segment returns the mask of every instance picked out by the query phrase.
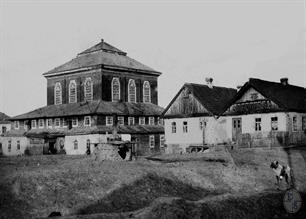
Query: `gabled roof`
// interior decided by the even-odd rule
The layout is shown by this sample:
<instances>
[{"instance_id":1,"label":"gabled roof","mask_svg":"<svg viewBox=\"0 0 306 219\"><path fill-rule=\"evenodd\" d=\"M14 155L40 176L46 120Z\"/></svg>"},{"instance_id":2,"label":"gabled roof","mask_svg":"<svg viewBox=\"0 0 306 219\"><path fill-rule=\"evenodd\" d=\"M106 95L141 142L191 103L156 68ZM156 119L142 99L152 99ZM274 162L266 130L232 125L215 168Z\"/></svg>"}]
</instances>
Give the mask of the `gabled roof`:
<instances>
[{"instance_id":1,"label":"gabled roof","mask_svg":"<svg viewBox=\"0 0 306 219\"><path fill-rule=\"evenodd\" d=\"M7 115L1 112L0 113L0 124L6 124L10 123L9 119L11 118Z\"/></svg>"},{"instance_id":2,"label":"gabled roof","mask_svg":"<svg viewBox=\"0 0 306 219\"><path fill-rule=\"evenodd\" d=\"M267 81L255 78L250 78L239 91L232 101L228 104L227 108L238 100L250 87L254 88L256 91L260 93L268 99L269 99L285 110L288 111L306 112L306 89L302 87L295 86L290 84L284 85L282 83Z\"/></svg>"},{"instance_id":3,"label":"gabled roof","mask_svg":"<svg viewBox=\"0 0 306 219\"><path fill-rule=\"evenodd\" d=\"M24 114L13 117L11 120L20 120L42 118L49 118L71 116L78 116L98 114L105 115L114 115L112 114L131 116L139 116L143 115L152 116L158 116L162 114L163 108L151 103L140 103L118 102L108 102L99 100L101 101L93 101L89 102L75 103L56 105L49 105L32 111Z\"/></svg>"},{"instance_id":4,"label":"gabled roof","mask_svg":"<svg viewBox=\"0 0 306 219\"><path fill-rule=\"evenodd\" d=\"M77 57L43 74L46 77L56 74L59 74L72 71L77 71L83 69L94 68L98 66L102 66L107 69L109 68L111 69L118 68L122 70L137 71L143 72L149 74L160 75L161 73L133 59L127 56L127 53L126 53L103 41L86 50L80 53L79 53Z\"/></svg>"},{"instance_id":5,"label":"gabled roof","mask_svg":"<svg viewBox=\"0 0 306 219\"><path fill-rule=\"evenodd\" d=\"M185 83L183 86L164 111L163 114L165 114L172 104L182 91L185 88L189 89L193 94L194 96L200 103L205 108L209 111L211 115L220 115L224 110L226 105L235 95L237 93L236 89L214 86L211 88L206 85L190 83Z\"/></svg>"}]
</instances>

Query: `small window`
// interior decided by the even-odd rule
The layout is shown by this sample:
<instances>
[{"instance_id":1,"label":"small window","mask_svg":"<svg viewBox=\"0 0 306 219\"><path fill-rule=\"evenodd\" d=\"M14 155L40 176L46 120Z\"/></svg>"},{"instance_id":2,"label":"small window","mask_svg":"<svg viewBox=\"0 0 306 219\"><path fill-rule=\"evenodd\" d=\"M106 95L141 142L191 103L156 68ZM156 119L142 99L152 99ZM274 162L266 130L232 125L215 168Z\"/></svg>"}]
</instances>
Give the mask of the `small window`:
<instances>
[{"instance_id":1,"label":"small window","mask_svg":"<svg viewBox=\"0 0 306 219\"><path fill-rule=\"evenodd\" d=\"M62 121L62 126L64 127L68 127L68 123L66 118L63 118Z\"/></svg>"},{"instance_id":2,"label":"small window","mask_svg":"<svg viewBox=\"0 0 306 219\"><path fill-rule=\"evenodd\" d=\"M31 128L33 129L37 127L37 121L35 120L31 120Z\"/></svg>"},{"instance_id":3,"label":"small window","mask_svg":"<svg viewBox=\"0 0 306 219\"><path fill-rule=\"evenodd\" d=\"M74 142L74 150L77 150L78 148L78 141L76 139Z\"/></svg>"},{"instance_id":4,"label":"small window","mask_svg":"<svg viewBox=\"0 0 306 219\"><path fill-rule=\"evenodd\" d=\"M118 125L124 125L124 117L123 116L119 116L117 120L118 120Z\"/></svg>"},{"instance_id":5,"label":"small window","mask_svg":"<svg viewBox=\"0 0 306 219\"><path fill-rule=\"evenodd\" d=\"M20 150L20 140L18 140L17 143L17 150Z\"/></svg>"},{"instance_id":6,"label":"small window","mask_svg":"<svg viewBox=\"0 0 306 219\"><path fill-rule=\"evenodd\" d=\"M188 131L188 125L187 121L184 121L183 124L183 133L187 133Z\"/></svg>"},{"instance_id":7,"label":"small window","mask_svg":"<svg viewBox=\"0 0 306 219\"><path fill-rule=\"evenodd\" d=\"M202 120L199 121L199 126L200 130L203 130L204 126L204 121Z\"/></svg>"},{"instance_id":8,"label":"small window","mask_svg":"<svg viewBox=\"0 0 306 219\"><path fill-rule=\"evenodd\" d=\"M113 117L111 116L106 116L106 126L112 126L113 124Z\"/></svg>"},{"instance_id":9,"label":"small window","mask_svg":"<svg viewBox=\"0 0 306 219\"><path fill-rule=\"evenodd\" d=\"M164 119L160 118L159 119L159 125L164 125Z\"/></svg>"},{"instance_id":10,"label":"small window","mask_svg":"<svg viewBox=\"0 0 306 219\"><path fill-rule=\"evenodd\" d=\"M154 135L150 135L149 138L149 146L150 148L154 148L155 146L155 139Z\"/></svg>"},{"instance_id":11,"label":"small window","mask_svg":"<svg viewBox=\"0 0 306 219\"><path fill-rule=\"evenodd\" d=\"M306 118L304 115L302 118L302 130L306 130Z\"/></svg>"},{"instance_id":12,"label":"small window","mask_svg":"<svg viewBox=\"0 0 306 219\"><path fill-rule=\"evenodd\" d=\"M54 91L54 99L55 97L54 101L55 105L63 104L62 103L62 89L61 84L62 83L58 82L55 84Z\"/></svg>"},{"instance_id":13,"label":"small window","mask_svg":"<svg viewBox=\"0 0 306 219\"><path fill-rule=\"evenodd\" d=\"M84 119L84 126L91 126L91 117L89 116L85 116Z\"/></svg>"},{"instance_id":14,"label":"small window","mask_svg":"<svg viewBox=\"0 0 306 219\"><path fill-rule=\"evenodd\" d=\"M172 133L176 133L176 122L172 122L171 124L172 128Z\"/></svg>"},{"instance_id":15,"label":"small window","mask_svg":"<svg viewBox=\"0 0 306 219\"><path fill-rule=\"evenodd\" d=\"M11 152L12 144L11 140L9 140L8 143L8 152Z\"/></svg>"},{"instance_id":16,"label":"small window","mask_svg":"<svg viewBox=\"0 0 306 219\"><path fill-rule=\"evenodd\" d=\"M77 81L73 80L71 82L70 80L69 87L69 103L76 103L77 101L77 87L76 82Z\"/></svg>"},{"instance_id":17,"label":"small window","mask_svg":"<svg viewBox=\"0 0 306 219\"><path fill-rule=\"evenodd\" d=\"M160 147L163 148L164 146L165 140L165 136L164 135L160 135Z\"/></svg>"},{"instance_id":18,"label":"small window","mask_svg":"<svg viewBox=\"0 0 306 219\"><path fill-rule=\"evenodd\" d=\"M149 125L154 125L154 117L149 117Z\"/></svg>"},{"instance_id":19,"label":"small window","mask_svg":"<svg viewBox=\"0 0 306 219\"><path fill-rule=\"evenodd\" d=\"M55 120L55 127L60 127L60 120L61 119L57 118Z\"/></svg>"},{"instance_id":20,"label":"small window","mask_svg":"<svg viewBox=\"0 0 306 219\"><path fill-rule=\"evenodd\" d=\"M147 81L146 80L143 84L143 102L146 103L150 103L151 101L151 93L150 88L151 90L150 85L151 84Z\"/></svg>"},{"instance_id":21,"label":"small window","mask_svg":"<svg viewBox=\"0 0 306 219\"><path fill-rule=\"evenodd\" d=\"M136 89L135 80L131 79L130 78L128 85L128 102L131 102L136 103Z\"/></svg>"},{"instance_id":22,"label":"small window","mask_svg":"<svg viewBox=\"0 0 306 219\"><path fill-rule=\"evenodd\" d=\"M87 139L86 143L86 147L90 149L90 143L91 145L90 140L91 139Z\"/></svg>"},{"instance_id":23,"label":"small window","mask_svg":"<svg viewBox=\"0 0 306 219\"><path fill-rule=\"evenodd\" d=\"M38 120L39 128L44 128L44 119L40 119Z\"/></svg>"},{"instance_id":24,"label":"small window","mask_svg":"<svg viewBox=\"0 0 306 219\"><path fill-rule=\"evenodd\" d=\"M128 125L134 125L134 117L128 117Z\"/></svg>"},{"instance_id":25,"label":"small window","mask_svg":"<svg viewBox=\"0 0 306 219\"><path fill-rule=\"evenodd\" d=\"M258 98L258 93L252 93L251 96L251 100L257 100Z\"/></svg>"},{"instance_id":26,"label":"small window","mask_svg":"<svg viewBox=\"0 0 306 219\"><path fill-rule=\"evenodd\" d=\"M145 125L145 117L139 117L139 125Z\"/></svg>"},{"instance_id":27,"label":"small window","mask_svg":"<svg viewBox=\"0 0 306 219\"><path fill-rule=\"evenodd\" d=\"M255 118L255 131L261 131L261 118Z\"/></svg>"},{"instance_id":28,"label":"small window","mask_svg":"<svg viewBox=\"0 0 306 219\"><path fill-rule=\"evenodd\" d=\"M297 131L298 130L297 127L297 118L298 117L294 116L292 118L292 127L293 131Z\"/></svg>"},{"instance_id":29,"label":"small window","mask_svg":"<svg viewBox=\"0 0 306 219\"><path fill-rule=\"evenodd\" d=\"M14 127L15 129L19 129L19 121L15 121L14 123Z\"/></svg>"},{"instance_id":30,"label":"small window","mask_svg":"<svg viewBox=\"0 0 306 219\"><path fill-rule=\"evenodd\" d=\"M73 118L72 121L72 127L77 127L78 125L78 118Z\"/></svg>"},{"instance_id":31,"label":"small window","mask_svg":"<svg viewBox=\"0 0 306 219\"><path fill-rule=\"evenodd\" d=\"M47 122L47 126L50 128L52 128L53 124L53 120L52 119L48 119L46 120Z\"/></svg>"},{"instance_id":32,"label":"small window","mask_svg":"<svg viewBox=\"0 0 306 219\"><path fill-rule=\"evenodd\" d=\"M278 129L278 117L271 117L271 130L273 131L277 131Z\"/></svg>"},{"instance_id":33,"label":"small window","mask_svg":"<svg viewBox=\"0 0 306 219\"><path fill-rule=\"evenodd\" d=\"M91 78L86 78L84 85L84 100L87 101L92 101L93 99L93 86Z\"/></svg>"},{"instance_id":34,"label":"small window","mask_svg":"<svg viewBox=\"0 0 306 219\"><path fill-rule=\"evenodd\" d=\"M7 127L3 126L2 127L2 132L4 135L7 131Z\"/></svg>"},{"instance_id":35,"label":"small window","mask_svg":"<svg viewBox=\"0 0 306 219\"><path fill-rule=\"evenodd\" d=\"M113 78L112 83L112 100L113 102L121 100L120 99L120 83L119 78Z\"/></svg>"}]
</instances>

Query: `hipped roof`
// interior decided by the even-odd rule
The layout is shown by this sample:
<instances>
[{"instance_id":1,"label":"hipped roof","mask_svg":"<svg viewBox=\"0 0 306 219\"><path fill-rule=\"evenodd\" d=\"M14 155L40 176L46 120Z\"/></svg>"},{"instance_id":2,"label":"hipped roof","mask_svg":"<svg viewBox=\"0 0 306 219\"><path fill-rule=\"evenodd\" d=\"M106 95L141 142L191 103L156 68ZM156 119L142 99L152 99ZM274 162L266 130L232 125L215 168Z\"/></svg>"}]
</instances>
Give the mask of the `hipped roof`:
<instances>
[{"instance_id":1,"label":"hipped roof","mask_svg":"<svg viewBox=\"0 0 306 219\"><path fill-rule=\"evenodd\" d=\"M75 70L99 66L107 67L111 68L123 68L123 70L139 71L151 74L160 75L161 73L133 59L127 56L127 53L126 53L103 41L86 50L80 53L79 53L77 57L43 74L43 75L47 77L56 73L58 73Z\"/></svg>"},{"instance_id":2,"label":"hipped roof","mask_svg":"<svg viewBox=\"0 0 306 219\"><path fill-rule=\"evenodd\" d=\"M75 103L56 105L50 105L40 108L39 108L27 113L13 117L11 120L23 120L27 119L50 118L71 116L78 116L99 114L104 115L111 115L115 114L125 116L158 116L162 114L163 108L154 104L150 103L140 103L118 102L109 102L99 100L101 101L93 101L89 102Z\"/></svg>"}]
</instances>

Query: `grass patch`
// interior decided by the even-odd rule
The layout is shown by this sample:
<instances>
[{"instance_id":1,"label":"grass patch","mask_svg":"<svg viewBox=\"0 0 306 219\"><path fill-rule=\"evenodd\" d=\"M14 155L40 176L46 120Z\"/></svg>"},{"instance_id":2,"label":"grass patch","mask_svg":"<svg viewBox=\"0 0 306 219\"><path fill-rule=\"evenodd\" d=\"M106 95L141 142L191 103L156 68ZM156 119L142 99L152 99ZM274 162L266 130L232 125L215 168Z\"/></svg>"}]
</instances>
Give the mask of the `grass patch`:
<instances>
[{"instance_id":1,"label":"grass patch","mask_svg":"<svg viewBox=\"0 0 306 219\"><path fill-rule=\"evenodd\" d=\"M96 203L80 210L79 213L82 214L105 213L114 212L123 212L132 211L143 208L150 205L151 202L157 198L162 197L180 197L186 200L191 200L193 201L198 200L208 195L216 195L218 192L210 191L206 190L199 187L194 187L188 184L186 184L178 180L174 177L171 179L160 176L156 174L150 173L139 179L131 184L125 185L114 191Z\"/></svg>"}]
</instances>

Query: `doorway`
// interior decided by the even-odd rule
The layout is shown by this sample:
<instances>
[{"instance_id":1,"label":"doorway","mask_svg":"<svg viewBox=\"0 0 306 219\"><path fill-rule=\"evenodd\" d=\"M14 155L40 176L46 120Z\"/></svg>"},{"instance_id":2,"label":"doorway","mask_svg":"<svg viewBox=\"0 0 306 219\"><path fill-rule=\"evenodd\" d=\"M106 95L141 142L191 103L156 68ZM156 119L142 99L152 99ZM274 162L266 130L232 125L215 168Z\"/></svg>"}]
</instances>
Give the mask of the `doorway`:
<instances>
[{"instance_id":1,"label":"doorway","mask_svg":"<svg viewBox=\"0 0 306 219\"><path fill-rule=\"evenodd\" d=\"M235 142L237 142L241 136L242 132L242 124L241 120L242 122L241 118L233 118L232 121L232 140Z\"/></svg>"}]
</instances>

